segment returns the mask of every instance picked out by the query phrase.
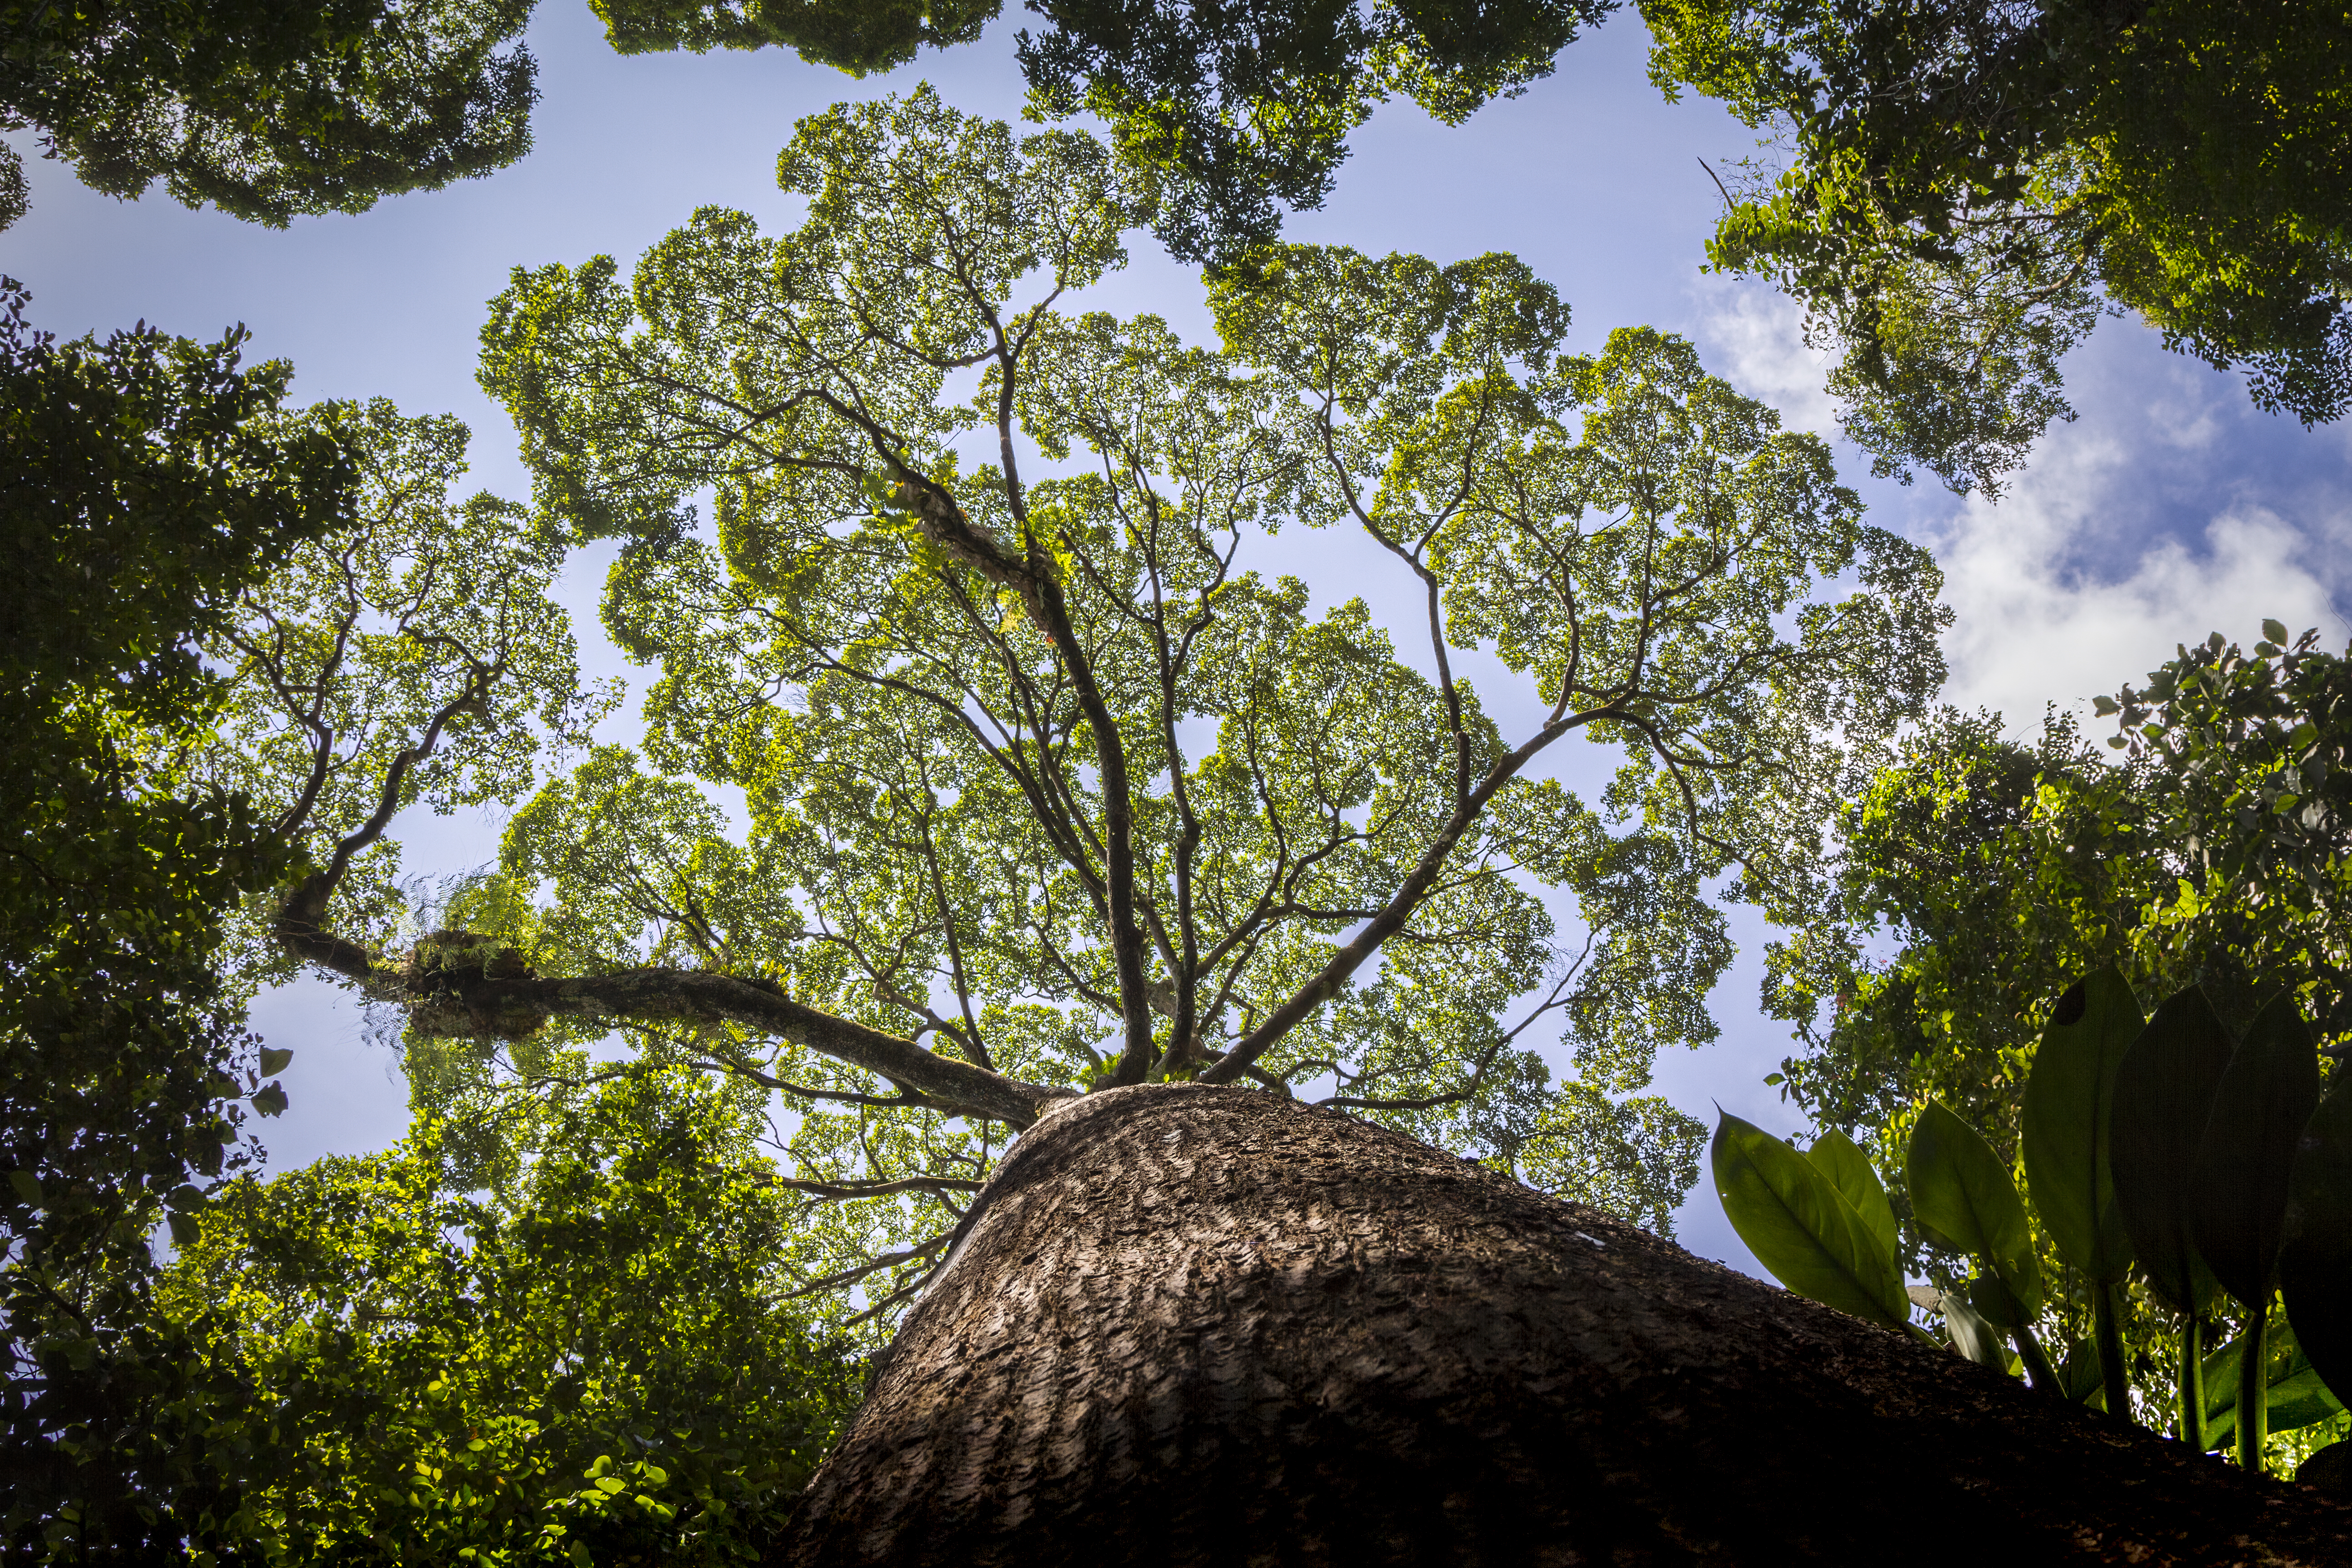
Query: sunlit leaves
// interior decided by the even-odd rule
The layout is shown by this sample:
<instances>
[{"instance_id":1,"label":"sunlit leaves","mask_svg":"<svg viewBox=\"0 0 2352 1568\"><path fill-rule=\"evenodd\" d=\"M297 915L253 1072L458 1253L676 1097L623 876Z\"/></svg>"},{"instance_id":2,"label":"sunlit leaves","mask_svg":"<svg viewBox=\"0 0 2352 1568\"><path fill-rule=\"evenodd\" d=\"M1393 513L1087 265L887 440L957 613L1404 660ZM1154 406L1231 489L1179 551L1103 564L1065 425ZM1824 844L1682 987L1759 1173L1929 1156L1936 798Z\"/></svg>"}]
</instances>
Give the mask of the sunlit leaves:
<instances>
[{"instance_id":1,"label":"sunlit leaves","mask_svg":"<svg viewBox=\"0 0 2352 1568\"><path fill-rule=\"evenodd\" d=\"M281 569L241 595L226 625L204 637L205 650L228 671L235 695L202 764L215 779L249 793L281 837L324 864L375 815L423 803L441 811L517 796L532 780L536 755L545 741L575 742L609 704L580 681L567 617L547 598L562 553L510 504L484 494L453 504L446 491L463 468L467 429L451 417L408 418L382 399L364 405L322 404L299 421L348 441L358 458L357 526L297 551ZM376 850L372 875L353 878L341 891L348 908L389 919L390 853Z\"/></svg>"},{"instance_id":2,"label":"sunlit leaves","mask_svg":"<svg viewBox=\"0 0 2352 1568\"><path fill-rule=\"evenodd\" d=\"M795 1278L794 1201L750 1148L745 1121L688 1074L638 1068L594 1088L554 1087L534 1102L453 1108L456 1117L426 1115L400 1146L236 1185L181 1249L160 1298L161 1315L192 1335L214 1459L242 1491L235 1514L186 1521L198 1544L291 1564L327 1551L374 1561L386 1540L437 1556L554 1563L586 1550L601 1560L644 1553L673 1561L753 1549L768 1537L855 1399L855 1360L814 1326L808 1305L786 1300ZM467 1116L488 1111L533 1155L475 1191L482 1173L460 1153Z\"/></svg>"},{"instance_id":3,"label":"sunlit leaves","mask_svg":"<svg viewBox=\"0 0 2352 1568\"><path fill-rule=\"evenodd\" d=\"M1081 1088L1149 1074L1277 1082L1532 1170L1565 1191L1564 1150L1615 1163L1633 1206L1662 1215L1693 1131L1637 1100L1659 1043L1711 1037L1701 999L1730 953L1705 880L1737 860L1757 869L1788 826L1759 802L1808 798L1920 703L1938 676L1934 571L1921 553L1864 527L1819 447L1701 372L1688 346L1653 332L1620 333L1596 360L1558 361L1566 308L1512 257L1444 266L1308 247L1268 254L1215 288L1223 351L1187 347L1160 320L1057 315L1055 299L1112 268L1146 205L1085 136L1013 137L919 94L804 120L779 170L809 217L772 238L741 215L708 210L647 253L626 287L610 261L519 276L485 331L484 383L515 413L547 513L577 532L625 534L605 619L631 655L656 665L642 764L606 753L523 812L504 869L543 901L520 929L591 963L656 963L758 975L812 1005L978 1066ZM1362 601L1317 602L1308 583L1253 569L1267 532L1297 523L1347 526L1430 595L1430 647L1400 646ZM810 1158L825 1137L946 1136L886 1085L808 1059L793 1043L740 1038L743 1061L807 1091ZM1601 810L1540 779L1533 758L1580 727L1637 755ZM1532 735L1511 735L1448 660L1488 643L1554 712ZM1559 1101L1527 1032L1539 1024L1576 1044L1585 1098ZM741 791L749 823L715 824L676 774ZM708 486L717 528L692 526L687 503ZM1851 574L1861 590L1825 606L1824 584Z\"/></svg>"},{"instance_id":4,"label":"sunlit leaves","mask_svg":"<svg viewBox=\"0 0 2352 1568\"><path fill-rule=\"evenodd\" d=\"M1672 1206L1697 1182L1699 1152L1707 1139L1705 1125L1657 1094L1612 1100L1588 1082L1571 1080L1562 1084L1524 1141L1512 1149L1513 1164L1522 1181L1563 1198L1636 1219L1661 1236L1674 1235Z\"/></svg>"},{"instance_id":5,"label":"sunlit leaves","mask_svg":"<svg viewBox=\"0 0 2352 1568\"><path fill-rule=\"evenodd\" d=\"M1740 1237L1774 1275L1797 1292L1886 1328L1901 1328L1907 1322L1909 1308L1899 1270L1866 1219L1854 1209L1830 1176L1790 1145L1736 1117L1721 1114L1710 1153L1717 1193Z\"/></svg>"},{"instance_id":6,"label":"sunlit leaves","mask_svg":"<svg viewBox=\"0 0 2352 1568\"><path fill-rule=\"evenodd\" d=\"M1970 1300L1995 1325L2010 1330L2032 1323L2042 1306L2042 1280L2031 1226L2010 1169L1982 1137L1946 1108L1933 1101L1924 1107L1913 1128L1905 1166L1915 1221L1931 1243L1964 1252L1976 1258L1992 1287L1971 1291Z\"/></svg>"}]
</instances>

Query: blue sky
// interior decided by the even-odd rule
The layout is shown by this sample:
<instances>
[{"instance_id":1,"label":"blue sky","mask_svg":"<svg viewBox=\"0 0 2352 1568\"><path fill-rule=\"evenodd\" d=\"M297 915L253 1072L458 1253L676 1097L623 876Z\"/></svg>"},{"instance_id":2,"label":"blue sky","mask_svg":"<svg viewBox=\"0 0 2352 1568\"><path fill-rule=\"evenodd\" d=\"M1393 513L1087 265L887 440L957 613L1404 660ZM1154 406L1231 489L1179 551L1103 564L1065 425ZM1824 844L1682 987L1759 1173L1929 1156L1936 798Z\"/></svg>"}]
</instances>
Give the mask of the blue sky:
<instances>
[{"instance_id":1,"label":"blue sky","mask_svg":"<svg viewBox=\"0 0 2352 1568\"><path fill-rule=\"evenodd\" d=\"M577 0L549 0L529 38L541 68L534 153L493 177L272 232L177 206L159 193L132 204L90 195L18 135L34 186L31 214L0 237L0 268L32 286L37 323L67 335L146 321L204 338L243 321L257 356L291 359L298 398L391 396L408 413L453 411L474 427L472 484L525 496L511 429L472 384L476 331L511 267L614 253L626 263L703 204L733 205L780 229L796 214L772 184L773 161L799 115L930 79L957 108L1013 119L1022 99L1008 17L976 44L863 82L779 53L618 58ZM1955 609L1948 700L2032 723L2045 701L2084 705L2211 629L2251 640L2265 615L2344 645L2352 597L2352 433L2261 415L2234 379L2169 353L2136 321L2107 321L2067 365L2078 421L2053 431L2000 505L1867 479L1867 465L1841 443L1840 465L1883 523L1936 549ZM1292 237L1452 258L1513 250L1559 288L1575 310L1574 346L1595 349L1612 326L1647 322L1693 337L1713 370L1825 436L1834 429L1791 308L1763 289L1702 275L1703 244L1720 199L1700 165L1751 153L1754 136L1704 100L1667 105L1645 79L1639 23L1623 14L1567 52L1554 78L1450 131L1404 105L1385 110L1360 133L1328 208L1293 220ZM387 1048L365 1040L357 1011L323 985L307 983L263 1000L256 1023L273 1043L297 1047L288 1116L267 1129L277 1165L388 1143L405 1128L405 1099ZM1714 1103L1784 1132L1799 1122L1760 1081L1788 1049L1783 1030L1756 1015L1758 925L1738 920L1742 962L1712 998L1723 1042L1660 1061L1663 1091L1709 1121ZM1209 337L1198 279L1139 236L1131 265L1088 298L1092 309L1159 311L1189 338ZM497 820L404 822L410 870L453 870L490 858ZM601 556L590 553L565 581L591 674L625 671L595 627ZM1754 1269L1703 1183L1680 1220L1686 1246Z\"/></svg>"}]
</instances>

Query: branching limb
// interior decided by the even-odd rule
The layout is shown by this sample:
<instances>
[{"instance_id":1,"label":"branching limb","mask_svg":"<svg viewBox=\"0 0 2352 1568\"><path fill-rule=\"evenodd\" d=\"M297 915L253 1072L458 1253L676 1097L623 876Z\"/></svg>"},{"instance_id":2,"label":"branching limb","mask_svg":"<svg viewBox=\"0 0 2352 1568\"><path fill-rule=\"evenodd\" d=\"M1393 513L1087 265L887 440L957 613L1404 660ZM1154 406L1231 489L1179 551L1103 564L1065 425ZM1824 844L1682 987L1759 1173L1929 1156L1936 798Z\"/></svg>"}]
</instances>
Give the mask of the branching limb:
<instances>
[{"instance_id":1,"label":"branching limb","mask_svg":"<svg viewBox=\"0 0 2352 1568\"><path fill-rule=\"evenodd\" d=\"M941 1234L913 1247L881 1255L863 1265L806 1283L795 1289L775 1299L780 1303L832 1289L848 1288L878 1272L918 1259L930 1258L948 1244L952 1232Z\"/></svg>"},{"instance_id":2,"label":"branching limb","mask_svg":"<svg viewBox=\"0 0 2352 1568\"><path fill-rule=\"evenodd\" d=\"M1406 924L1413 911L1432 889L1459 841L1495 795L1540 752L1570 730L1593 721L1622 718L1622 705L1613 703L1548 723L1499 762L1457 807L1377 917L1367 922L1353 939L1337 949L1319 972L1200 1075L1200 1081L1225 1084L1240 1075L1317 1008L1338 994L1348 980Z\"/></svg>"}]
</instances>

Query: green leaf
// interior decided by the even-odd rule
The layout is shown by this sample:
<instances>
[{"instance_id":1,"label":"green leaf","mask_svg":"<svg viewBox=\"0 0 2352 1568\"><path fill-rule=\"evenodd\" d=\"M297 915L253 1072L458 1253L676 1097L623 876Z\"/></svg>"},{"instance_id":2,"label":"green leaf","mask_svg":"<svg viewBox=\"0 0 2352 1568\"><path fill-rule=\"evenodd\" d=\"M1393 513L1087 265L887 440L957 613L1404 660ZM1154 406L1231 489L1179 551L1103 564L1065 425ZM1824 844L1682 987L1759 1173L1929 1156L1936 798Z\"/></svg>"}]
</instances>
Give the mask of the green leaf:
<instances>
[{"instance_id":1,"label":"green leaf","mask_svg":"<svg viewBox=\"0 0 2352 1568\"><path fill-rule=\"evenodd\" d=\"M1968 1281L1965 1295L1973 1307L1987 1321L2002 1330L2012 1330L2031 1324L2038 1315L2038 1310L2029 1310L1996 1273L1983 1272L1975 1275Z\"/></svg>"},{"instance_id":2,"label":"green leaf","mask_svg":"<svg viewBox=\"0 0 2352 1568\"><path fill-rule=\"evenodd\" d=\"M2310 1360L2289 1323L2273 1315L2267 1331L2266 1430L2274 1433L2294 1430L2331 1417L2344 1409ZM2244 1340L2241 1335L2204 1358L2202 1377L2206 1411L2204 1447L2210 1450L2228 1445L2235 1433L2240 1356Z\"/></svg>"},{"instance_id":3,"label":"green leaf","mask_svg":"<svg viewBox=\"0 0 2352 1568\"><path fill-rule=\"evenodd\" d=\"M1906 1174L1916 1218L1930 1240L1970 1253L2006 1288L2005 1307L2013 1307L2027 1321L2041 1311L2042 1286L2030 1224L2010 1171L1986 1141L1941 1103L1930 1100L1914 1128L1906 1158Z\"/></svg>"},{"instance_id":4,"label":"green leaf","mask_svg":"<svg viewBox=\"0 0 2352 1568\"><path fill-rule=\"evenodd\" d=\"M1788 1144L1738 1118L1723 1113L1711 1146L1710 1159L1717 1192L1736 1231L1759 1258L1789 1289L1839 1310L1898 1331L1908 1323L1907 1300L1891 1255L1879 1246L1861 1216L1819 1169Z\"/></svg>"},{"instance_id":5,"label":"green leaf","mask_svg":"<svg viewBox=\"0 0 2352 1568\"><path fill-rule=\"evenodd\" d=\"M2251 1311L2263 1310L2273 1293L2295 1146L2320 1098L2316 1047L2291 992L2262 1008L2221 1079L2200 1143L2193 1175L2192 1240L2223 1289Z\"/></svg>"},{"instance_id":6,"label":"green leaf","mask_svg":"<svg viewBox=\"0 0 2352 1568\"><path fill-rule=\"evenodd\" d=\"M1939 1306L1952 1348L1967 1359L2008 1374L2011 1356L1998 1330L1959 1292L1941 1292Z\"/></svg>"},{"instance_id":7,"label":"green leaf","mask_svg":"<svg viewBox=\"0 0 2352 1568\"><path fill-rule=\"evenodd\" d=\"M2098 1281L2120 1279L2133 1259L2131 1239L2116 1209L2109 1156L2114 1087L2118 1068L2146 1024L2128 985L2111 964L2080 980L2063 997L2036 1052L2022 1107L2022 1157L2035 1209L2063 1260Z\"/></svg>"},{"instance_id":8,"label":"green leaf","mask_svg":"<svg viewBox=\"0 0 2352 1568\"><path fill-rule=\"evenodd\" d=\"M2060 1388L2068 1400L2098 1408L2105 1408L2100 1368L2095 1341L2077 1337L2073 1342L2058 1371Z\"/></svg>"},{"instance_id":9,"label":"green leaf","mask_svg":"<svg viewBox=\"0 0 2352 1568\"><path fill-rule=\"evenodd\" d=\"M166 1215L168 1231L175 1247L192 1246L201 1237L201 1227L194 1216L185 1213L173 1212Z\"/></svg>"},{"instance_id":10,"label":"green leaf","mask_svg":"<svg viewBox=\"0 0 2352 1568\"><path fill-rule=\"evenodd\" d=\"M286 1070L294 1054L290 1048L265 1047L259 1052L259 1073L262 1078L274 1078Z\"/></svg>"},{"instance_id":11,"label":"green leaf","mask_svg":"<svg viewBox=\"0 0 2352 1568\"><path fill-rule=\"evenodd\" d=\"M2192 985L2162 1003L2122 1060L2113 1097L2111 1160L2116 1202L2141 1269L2158 1296L2176 1311L2204 1312L2210 1306L2218 1286L2189 1235L2194 1163L2209 1113L2233 1052L2229 1036L2200 989Z\"/></svg>"},{"instance_id":12,"label":"green leaf","mask_svg":"<svg viewBox=\"0 0 2352 1568\"><path fill-rule=\"evenodd\" d=\"M9 1173L9 1183L19 1200L28 1205L39 1205L43 1201L43 1190L38 1179L31 1171L16 1170Z\"/></svg>"},{"instance_id":13,"label":"green leaf","mask_svg":"<svg viewBox=\"0 0 2352 1568\"><path fill-rule=\"evenodd\" d=\"M2296 1140L2283 1227L2280 1279L2284 1308L2298 1341L2324 1379L2337 1391L2352 1392L2352 1080L2340 1074Z\"/></svg>"},{"instance_id":14,"label":"green leaf","mask_svg":"<svg viewBox=\"0 0 2352 1568\"><path fill-rule=\"evenodd\" d=\"M2284 646L2289 640L2288 628L2282 623L2274 619L2265 618L2262 624L2264 637L2274 644Z\"/></svg>"},{"instance_id":15,"label":"green leaf","mask_svg":"<svg viewBox=\"0 0 2352 1568\"><path fill-rule=\"evenodd\" d=\"M283 1113L288 1104L288 1098L280 1086L273 1082L250 1097L250 1101L263 1117L274 1117Z\"/></svg>"},{"instance_id":16,"label":"green leaf","mask_svg":"<svg viewBox=\"0 0 2352 1568\"><path fill-rule=\"evenodd\" d=\"M1897 1224L1890 1201L1867 1155L1844 1133L1832 1130L1819 1136L1806 1152L1806 1158L1825 1176L1852 1206L1874 1239L1891 1259L1895 1254L1898 1236Z\"/></svg>"}]
</instances>

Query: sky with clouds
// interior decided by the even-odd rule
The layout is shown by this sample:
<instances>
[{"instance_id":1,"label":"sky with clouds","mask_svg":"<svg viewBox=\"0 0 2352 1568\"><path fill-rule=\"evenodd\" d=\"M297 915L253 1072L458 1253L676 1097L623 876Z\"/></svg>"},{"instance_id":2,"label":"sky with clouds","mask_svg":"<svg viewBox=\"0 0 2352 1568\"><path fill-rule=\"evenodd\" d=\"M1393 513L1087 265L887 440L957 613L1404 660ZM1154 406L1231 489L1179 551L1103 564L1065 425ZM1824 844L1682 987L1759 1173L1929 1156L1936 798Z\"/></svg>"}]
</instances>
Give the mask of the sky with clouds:
<instances>
[{"instance_id":1,"label":"sky with clouds","mask_svg":"<svg viewBox=\"0 0 2352 1568\"><path fill-rule=\"evenodd\" d=\"M929 80L963 110L1017 118L1022 94L1008 16L977 44L859 81L780 53L619 58L578 0L548 0L529 37L541 71L534 153L492 177L271 232L151 196L128 204L88 193L19 133L34 190L30 215L0 236L0 268L32 287L36 323L68 336L145 321L202 338L244 322L256 356L292 360L297 398L392 396L406 413L457 412L474 429L472 483L520 499L528 492L510 428L471 380L482 308L515 266L637 255L702 205L723 204L787 228L796 205L773 187L774 159L799 115ZM2052 430L2000 503L1869 478L1866 461L1841 442L1840 465L1882 523L1934 549L1958 617L1948 641L1950 702L1999 709L2021 731L2052 701L2080 708L2212 629L2249 641L2269 616L2342 647L2352 629L2352 433L2261 414L2234 378L2170 353L2134 320L2106 321L2066 365L2077 420ZM1513 250L1559 288L1576 313L1571 347L1596 350L1610 327L1645 322L1691 336L1712 370L1780 408L1787 422L1834 437L1834 423L1792 307L1762 288L1703 274L1704 243L1721 199L1703 167L1751 153L1754 136L1705 100L1667 104L1646 80L1639 22L1622 14L1569 50L1553 78L1451 130L1394 105L1360 132L1328 207L1292 220L1290 237L1451 259ZM256 1026L299 1055L287 1080L294 1107L268 1131L277 1166L387 1143L405 1129L405 1097L390 1053L340 994L310 982L263 999ZM1800 1125L1760 1080L1788 1049L1783 1029L1755 1014L1761 928L1740 918L1741 962L1711 999L1724 1039L1660 1062L1660 1089L1710 1122L1717 1103L1780 1132ZM1210 338L1199 279L1138 236L1130 266L1088 294L1087 308L1160 313L1195 342ZM453 870L490 859L501 824L494 816L402 823L410 870ZM576 561L563 585L592 675L627 672L593 614L606 552ZM1686 1246L1754 1269L1703 1184L1680 1217Z\"/></svg>"}]
</instances>

